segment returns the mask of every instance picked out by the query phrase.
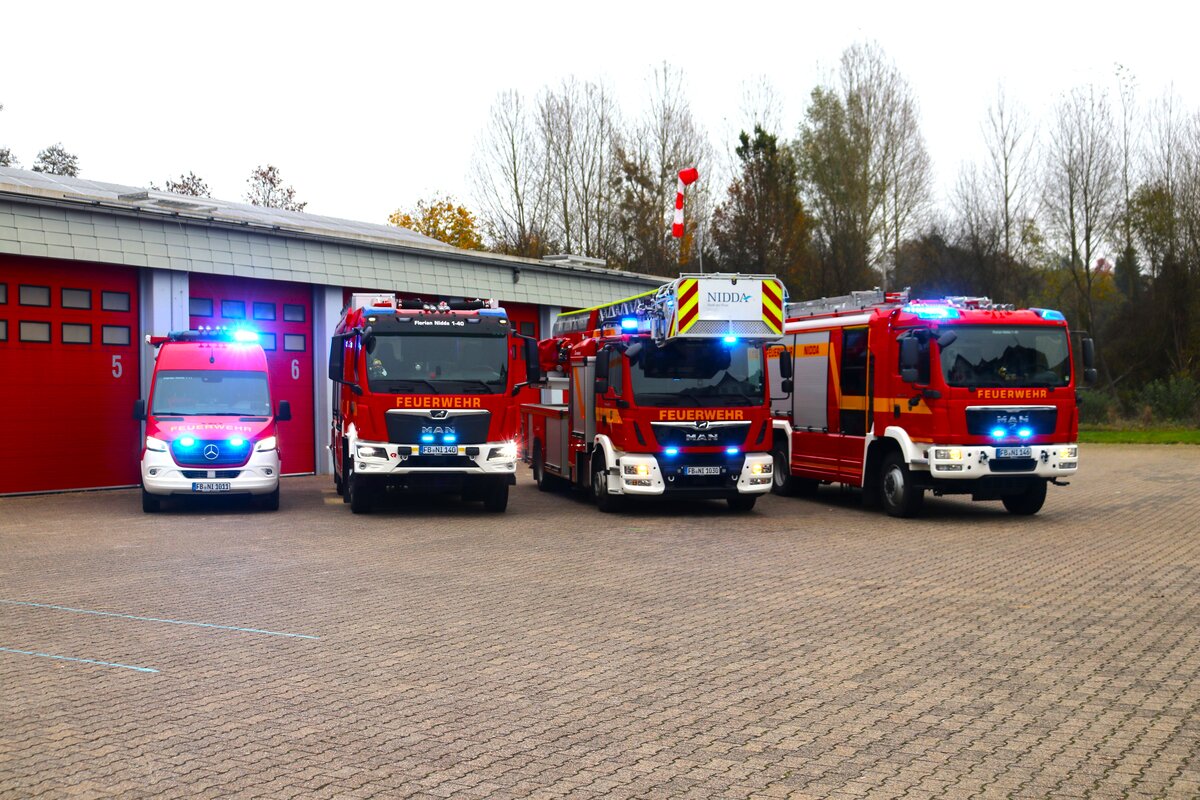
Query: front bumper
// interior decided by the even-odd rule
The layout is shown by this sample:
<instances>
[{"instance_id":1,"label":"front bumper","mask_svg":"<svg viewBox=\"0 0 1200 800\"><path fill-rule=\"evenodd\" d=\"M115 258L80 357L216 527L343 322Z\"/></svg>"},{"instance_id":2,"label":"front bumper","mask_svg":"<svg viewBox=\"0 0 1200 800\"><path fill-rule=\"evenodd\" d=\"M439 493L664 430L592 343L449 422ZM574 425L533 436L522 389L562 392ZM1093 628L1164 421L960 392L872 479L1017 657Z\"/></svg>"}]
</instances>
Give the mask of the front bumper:
<instances>
[{"instance_id":1,"label":"front bumper","mask_svg":"<svg viewBox=\"0 0 1200 800\"><path fill-rule=\"evenodd\" d=\"M193 483L230 483L230 490L219 494L269 494L279 487L280 463L278 451L253 452L245 465L208 469L201 467L181 466L175 463L169 451L146 450L141 461L141 473L142 485L148 493L156 495L199 495L207 493L193 491Z\"/></svg>"},{"instance_id":2,"label":"front bumper","mask_svg":"<svg viewBox=\"0 0 1200 800\"><path fill-rule=\"evenodd\" d=\"M679 466L687 466L688 458L685 453L675 457L669 467L659 464L657 456L641 454L623 454L618 457L616 467L611 469L608 478L610 493L639 496L660 496L666 494L690 494L714 496L725 496L733 494L763 494L771 491L773 460L767 453L750 453L739 457L742 461L740 470L719 474L691 484L686 475L679 475Z\"/></svg>"},{"instance_id":3,"label":"front bumper","mask_svg":"<svg viewBox=\"0 0 1200 800\"><path fill-rule=\"evenodd\" d=\"M926 466L932 478L954 480L968 480L1000 476L1029 476L1049 479L1073 475L1077 472L1079 461L1079 449L1076 443L1067 444L1019 445L1008 446L935 444L927 447L927 465L913 464L913 469ZM1029 447L1029 457L998 457L997 450L1011 450L1016 447Z\"/></svg>"},{"instance_id":4,"label":"front bumper","mask_svg":"<svg viewBox=\"0 0 1200 800\"><path fill-rule=\"evenodd\" d=\"M515 446L510 442L493 442L465 445L456 445L454 454L420 455L420 444L396 444L357 440L351 443L355 473L364 476L397 476L413 474L450 474L511 476L515 479L517 456ZM364 454L364 447L374 450L375 455Z\"/></svg>"}]
</instances>

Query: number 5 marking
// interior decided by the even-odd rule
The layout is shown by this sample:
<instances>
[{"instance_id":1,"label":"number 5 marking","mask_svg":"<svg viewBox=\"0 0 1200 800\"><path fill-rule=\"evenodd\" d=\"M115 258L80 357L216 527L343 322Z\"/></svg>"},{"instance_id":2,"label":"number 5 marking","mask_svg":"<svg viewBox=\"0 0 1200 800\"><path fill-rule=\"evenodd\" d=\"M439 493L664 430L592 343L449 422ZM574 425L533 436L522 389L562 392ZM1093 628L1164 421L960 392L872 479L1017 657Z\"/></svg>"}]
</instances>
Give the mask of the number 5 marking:
<instances>
[{"instance_id":1,"label":"number 5 marking","mask_svg":"<svg viewBox=\"0 0 1200 800\"><path fill-rule=\"evenodd\" d=\"M114 378L118 379L122 377L123 373L122 355L112 355L111 372Z\"/></svg>"},{"instance_id":2,"label":"number 5 marking","mask_svg":"<svg viewBox=\"0 0 1200 800\"><path fill-rule=\"evenodd\" d=\"M300 376L300 372L299 363L298 359L293 359L291 363L291 376L293 380L299 380Z\"/></svg>"}]
</instances>

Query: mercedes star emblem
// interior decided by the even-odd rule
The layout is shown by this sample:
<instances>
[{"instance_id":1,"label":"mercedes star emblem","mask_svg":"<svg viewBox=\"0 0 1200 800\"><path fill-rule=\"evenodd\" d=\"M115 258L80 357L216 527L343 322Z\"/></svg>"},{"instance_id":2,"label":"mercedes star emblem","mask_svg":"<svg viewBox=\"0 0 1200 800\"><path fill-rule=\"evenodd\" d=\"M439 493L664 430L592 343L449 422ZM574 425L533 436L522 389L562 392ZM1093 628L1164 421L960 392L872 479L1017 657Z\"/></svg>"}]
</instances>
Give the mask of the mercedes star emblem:
<instances>
[{"instance_id":1,"label":"mercedes star emblem","mask_svg":"<svg viewBox=\"0 0 1200 800\"><path fill-rule=\"evenodd\" d=\"M213 444L209 444L204 448L203 453L204 457L209 460L215 460L219 455L219 448Z\"/></svg>"}]
</instances>

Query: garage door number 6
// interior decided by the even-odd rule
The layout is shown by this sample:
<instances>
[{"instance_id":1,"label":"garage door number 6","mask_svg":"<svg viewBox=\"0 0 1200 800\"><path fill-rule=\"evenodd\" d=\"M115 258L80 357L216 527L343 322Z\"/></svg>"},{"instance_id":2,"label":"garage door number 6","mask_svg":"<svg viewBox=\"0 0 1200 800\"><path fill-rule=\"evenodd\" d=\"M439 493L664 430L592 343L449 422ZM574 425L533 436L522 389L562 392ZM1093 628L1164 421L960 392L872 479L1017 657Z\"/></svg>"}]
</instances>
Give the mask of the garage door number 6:
<instances>
[{"instance_id":1,"label":"garage door number 6","mask_svg":"<svg viewBox=\"0 0 1200 800\"><path fill-rule=\"evenodd\" d=\"M293 359L291 363L291 376L293 380L299 380L300 374L299 359Z\"/></svg>"}]
</instances>

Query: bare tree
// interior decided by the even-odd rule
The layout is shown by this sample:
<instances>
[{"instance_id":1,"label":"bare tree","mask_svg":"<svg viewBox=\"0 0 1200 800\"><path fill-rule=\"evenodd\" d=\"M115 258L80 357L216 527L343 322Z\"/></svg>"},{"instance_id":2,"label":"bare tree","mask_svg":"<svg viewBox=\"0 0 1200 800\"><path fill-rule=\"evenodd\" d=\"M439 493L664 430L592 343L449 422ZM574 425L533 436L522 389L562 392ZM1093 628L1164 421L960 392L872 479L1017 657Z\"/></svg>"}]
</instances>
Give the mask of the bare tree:
<instances>
[{"instance_id":1,"label":"bare tree","mask_svg":"<svg viewBox=\"0 0 1200 800\"><path fill-rule=\"evenodd\" d=\"M303 211L308 203L298 201L293 187L285 186L278 168L272 165L256 167L247 181L250 188L245 197L247 201L254 205L293 211Z\"/></svg>"},{"instance_id":2,"label":"bare tree","mask_svg":"<svg viewBox=\"0 0 1200 800\"><path fill-rule=\"evenodd\" d=\"M211 193L207 183L193 172L189 171L185 174L181 174L178 179L167 179L165 183L166 191L178 194L199 197L211 197Z\"/></svg>"},{"instance_id":3,"label":"bare tree","mask_svg":"<svg viewBox=\"0 0 1200 800\"><path fill-rule=\"evenodd\" d=\"M478 142L473 162L472 182L482 207L483 225L496 251L520 256L539 257L545 255L548 247L545 218L547 201L544 144L534 127L525 100L519 92L510 89L499 94L491 109L488 125Z\"/></svg>"},{"instance_id":4,"label":"bare tree","mask_svg":"<svg viewBox=\"0 0 1200 800\"><path fill-rule=\"evenodd\" d=\"M1083 326L1095 337L1098 333L1095 305L1097 277L1103 251L1111 244L1120 209L1120 167L1117 147L1111 136L1114 125L1108 98L1092 86L1074 90L1062 97L1055 107L1047 153L1047 171L1044 197L1048 229L1057 240L1079 301Z\"/></svg>"},{"instance_id":5,"label":"bare tree","mask_svg":"<svg viewBox=\"0 0 1200 800\"><path fill-rule=\"evenodd\" d=\"M1026 256L1022 234L1028 220L1035 215L1035 166L1034 158L1036 138L1023 109L1010 101L1002 87L997 90L995 103L989 109L982 129L988 156L987 193L998 212L1001 254L1005 268L1010 270L1014 261Z\"/></svg>"},{"instance_id":6,"label":"bare tree","mask_svg":"<svg viewBox=\"0 0 1200 800\"><path fill-rule=\"evenodd\" d=\"M0 167L20 167L19 162L12 152L10 148L6 147L0 147ZM3 104L0 104L0 113L4 110Z\"/></svg>"},{"instance_id":7,"label":"bare tree","mask_svg":"<svg viewBox=\"0 0 1200 800\"><path fill-rule=\"evenodd\" d=\"M40 151L32 168L36 172L41 172L49 174L73 177L78 176L79 169L77 156L67 151L59 142Z\"/></svg>"}]
</instances>

